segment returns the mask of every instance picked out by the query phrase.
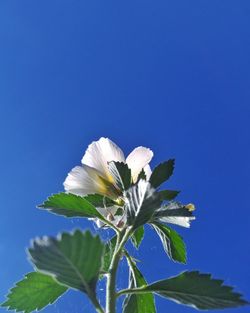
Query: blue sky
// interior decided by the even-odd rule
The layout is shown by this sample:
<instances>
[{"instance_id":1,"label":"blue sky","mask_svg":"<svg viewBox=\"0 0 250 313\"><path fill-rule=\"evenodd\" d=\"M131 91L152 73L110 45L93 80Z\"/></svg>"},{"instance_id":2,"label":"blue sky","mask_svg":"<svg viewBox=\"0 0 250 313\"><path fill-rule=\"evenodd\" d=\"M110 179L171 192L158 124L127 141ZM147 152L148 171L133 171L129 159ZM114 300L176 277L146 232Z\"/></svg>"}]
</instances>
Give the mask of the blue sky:
<instances>
[{"instance_id":1,"label":"blue sky","mask_svg":"<svg viewBox=\"0 0 250 313\"><path fill-rule=\"evenodd\" d=\"M250 147L249 143L250 87L250 4L248 0L236 1L186 0L104 1L56 0L52 1L2 0L0 4L0 133L1 151L0 155L1 173L0 272L0 297L2 302L8 289L27 272L32 271L24 252L31 238L43 235L55 235L62 230L70 230L77 227L95 229L88 220L68 220L38 210L34 207L49 195L62 190L62 184L68 171L79 163L88 143L105 135L116 142L128 153L136 146L142 145L152 148L155 154L153 165L172 157L176 158L176 173L164 187L183 190L178 199L185 203L195 202L197 219L189 230L178 229L185 240L188 250L188 262L186 266L171 263L165 255L155 234L149 228L140 252L134 255L141 260L140 268L149 282L176 274L187 269L199 269L204 272L210 272L234 286L250 300L249 272L250 254L249 236L250 218L249 209ZM74 292L70 292L55 305L44 309L45 313L75 313L94 312L86 297ZM195 311L157 297L158 312L187 313ZM119 284L124 284L126 273L125 264L120 271ZM246 313L250 308L234 309L235 313Z\"/></svg>"}]
</instances>

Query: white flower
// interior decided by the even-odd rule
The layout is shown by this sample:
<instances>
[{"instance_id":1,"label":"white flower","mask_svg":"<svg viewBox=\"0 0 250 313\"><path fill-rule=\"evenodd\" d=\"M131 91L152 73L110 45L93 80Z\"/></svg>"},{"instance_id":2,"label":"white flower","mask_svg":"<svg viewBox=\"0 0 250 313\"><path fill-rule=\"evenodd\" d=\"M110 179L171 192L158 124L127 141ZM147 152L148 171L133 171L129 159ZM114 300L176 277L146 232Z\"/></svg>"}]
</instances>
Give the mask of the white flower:
<instances>
[{"instance_id":1,"label":"white flower","mask_svg":"<svg viewBox=\"0 0 250 313\"><path fill-rule=\"evenodd\" d=\"M108 163L112 161L126 162L131 171L133 181L135 183L142 169L144 169L147 179L151 176L151 171L149 164L153 156L153 152L149 149L144 147L137 147L130 153L126 159L121 149L117 145L107 138L100 138L99 140L90 144L81 161L82 166L76 166L68 175L64 183L65 191L82 196L89 194L94 194L96 193L108 196L113 198L120 193L119 192L114 184L114 180L109 171L108 167Z\"/></svg>"},{"instance_id":2,"label":"white flower","mask_svg":"<svg viewBox=\"0 0 250 313\"><path fill-rule=\"evenodd\" d=\"M139 174L144 168L147 180L150 178L151 172L149 164L153 156L153 152L149 149L144 147L137 147L130 153L126 159L125 159L123 151L114 143L110 139L102 137L97 141L91 143L88 147L81 161L82 166L77 166L70 171L64 183L65 191L71 193L82 196L89 194L102 194L116 200L121 195L121 191L115 186L114 180L109 171L108 163L112 161L117 161L126 163L131 170L131 174L133 182L136 182ZM114 215L116 211L116 207L111 208L98 208L99 212L106 218L117 224L121 223L121 217L119 217L119 221L117 221L117 217Z\"/></svg>"}]
</instances>

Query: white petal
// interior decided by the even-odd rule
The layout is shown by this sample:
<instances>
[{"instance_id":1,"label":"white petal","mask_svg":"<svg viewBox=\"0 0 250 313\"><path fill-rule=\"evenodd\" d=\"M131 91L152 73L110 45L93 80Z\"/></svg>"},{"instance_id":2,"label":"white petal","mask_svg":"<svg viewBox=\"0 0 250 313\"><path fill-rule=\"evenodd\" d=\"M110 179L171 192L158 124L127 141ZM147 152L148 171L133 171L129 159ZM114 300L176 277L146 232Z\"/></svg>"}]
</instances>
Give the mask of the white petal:
<instances>
[{"instance_id":1,"label":"white petal","mask_svg":"<svg viewBox=\"0 0 250 313\"><path fill-rule=\"evenodd\" d=\"M102 208L98 207L96 208L100 214L104 216L106 218L107 218L109 214L114 215L116 212L118 208L118 207L113 206L113 207Z\"/></svg>"},{"instance_id":2,"label":"white petal","mask_svg":"<svg viewBox=\"0 0 250 313\"><path fill-rule=\"evenodd\" d=\"M111 182L113 182L113 181L109 172L108 167L108 162L113 161L125 162L125 158L123 153L122 151L117 145L107 138L102 137L97 141L91 143L88 147L81 161L83 165L84 164L96 169L101 173L104 178Z\"/></svg>"},{"instance_id":3,"label":"white petal","mask_svg":"<svg viewBox=\"0 0 250 313\"><path fill-rule=\"evenodd\" d=\"M184 227L189 228L190 226L190 222L193 220L195 220L195 217L164 217L159 220L165 223L169 223L178 225Z\"/></svg>"},{"instance_id":4,"label":"white petal","mask_svg":"<svg viewBox=\"0 0 250 313\"><path fill-rule=\"evenodd\" d=\"M126 162L128 166L131 170L132 177L134 182L136 182L137 179L139 174L140 174L141 170L147 166L151 160L153 156L153 152L148 148L142 147L137 147L129 154L126 160Z\"/></svg>"},{"instance_id":5,"label":"white petal","mask_svg":"<svg viewBox=\"0 0 250 313\"><path fill-rule=\"evenodd\" d=\"M95 193L102 194L106 195L107 193L106 187L102 180L100 178L100 173L94 169L88 166L84 165L85 166L77 166L71 170L66 179L64 182L64 187L66 191L74 194L83 196L87 194L93 194Z\"/></svg>"},{"instance_id":6,"label":"white petal","mask_svg":"<svg viewBox=\"0 0 250 313\"><path fill-rule=\"evenodd\" d=\"M146 179L148 182L152 173L152 171L149 165L147 165L143 168L146 175Z\"/></svg>"}]
</instances>

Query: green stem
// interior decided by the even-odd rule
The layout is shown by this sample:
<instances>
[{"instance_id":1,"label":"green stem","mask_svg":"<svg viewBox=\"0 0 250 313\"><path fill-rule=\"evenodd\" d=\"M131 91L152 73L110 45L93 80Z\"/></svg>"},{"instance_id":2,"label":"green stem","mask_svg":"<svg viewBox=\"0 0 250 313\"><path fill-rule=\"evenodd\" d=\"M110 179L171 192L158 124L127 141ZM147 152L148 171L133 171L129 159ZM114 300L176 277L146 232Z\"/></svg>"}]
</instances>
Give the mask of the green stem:
<instances>
[{"instance_id":1,"label":"green stem","mask_svg":"<svg viewBox=\"0 0 250 313\"><path fill-rule=\"evenodd\" d=\"M113 224L109 221L103 217L104 218L99 218L100 220L106 224L116 232L117 234L121 232L120 231L119 228L118 228Z\"/></svg>"},{"instance_id":2,"label":"green stem","mask_svg":"<svg viewBox=\"0 0 250 313\"><path fill-rule=\"evenodd\" d=\"M89 297L96 310L97 313L105 313L103 309L100 304L95 295L91 294L91 296L89 293Z\"/></svg>"},{"instance_id":3,"label":"green stem","mask_svg":"<svg viewBox=\"0 0 250 313\"><path fill-rule=\"evenodd\" d=\"M87 293L92 303L95 308L97 313L105 313L104 309L103 309L95 295L88 287L87 289ZM108 225L116 232L117 236L117 237L121 237L120 236L121 231L114 225L110 222L104 218L102 219L101 219L104 223Z\"/></svg>"},{"instance_id":4,"label":"green stem","mask_svg":"<svg viewBox=\"0 0 250 313\"><path fill-rule=\"evenodd\" d=\"M117 240L116 245L107 276L106 298L106 313L115 313L116 311L116 300L117 296L116 291L116 276L119 263L121 256L122 251L125 244L129 238L131 234L131 229L129 228L124 231L121 231L117 236Z\"/></svg>"}]
</instances>

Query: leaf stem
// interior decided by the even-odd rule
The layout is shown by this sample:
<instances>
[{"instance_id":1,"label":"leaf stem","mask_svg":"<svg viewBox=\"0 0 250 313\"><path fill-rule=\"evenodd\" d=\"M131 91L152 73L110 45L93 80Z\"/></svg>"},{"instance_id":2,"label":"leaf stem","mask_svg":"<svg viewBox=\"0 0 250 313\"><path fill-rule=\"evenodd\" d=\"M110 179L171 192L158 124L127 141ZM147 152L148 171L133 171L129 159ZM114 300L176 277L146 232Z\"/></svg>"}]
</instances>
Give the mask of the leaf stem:
<instances>
[{"instance_id":1,"label":"leaf stem","mask_svg":"<svg viewBox=\"0 0 250 313\"><path fill-rule=\"evenodd\" d=\"M88 295L91 301L95 308L97 313L105 313L104 309L103 309L98 300L94 294L89 294L88 292Z\"/></svg>"},{"instance_id":2,"label":"leaf stem","mask_svg":"<svg viewBox=\"0 0 250 313\"><path fill-rule=\"evenodd\" d=\"M117 297L119 297L126 294L139 294L146 293L150 293L153 291L145 290L146 285L138 288L132 288L124 289L116 293Z\"/></svg>"},{"instance_id":3,"label":"leaf stem","mask_svg":"<svg viewBox=\"0 0 250 313\"><path fill-rule=\"evenodd\" d=\"M115 231L117 235L122 232L121 231L118 227L117 227L111 222L106 219L107 218L101 217L103 218L98 217L98 219L100 219L103 223L107 225Z\"/></svg>"},{"instance_id":4,"label":"leaf stem","mask_svg":"<svg viewBox=\"0 0 250 313\"><path fill-rule=\"evenodd\" d=\"M117 296L116 289L116 276L119 263L123 249L124 246L127 241L131 235L131 228L127 228L126 230L122 230L121 232L117 234L117 240L116 245L107 276L106 298L106 313L115 313L116 311L116 300Z\"/></svg>"},{"instance_id":5,"label":"leaf stem","mask_svg":"<svg viewBox=\"0 0 250 313\"><path fill-rule=\"evenodd\" d=\"M123 252L127 260L128 265L132 267L133 267L133 262L134 264L133 258L128 252L125 248Z\"/></svg>"}]
</instances>

